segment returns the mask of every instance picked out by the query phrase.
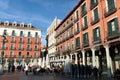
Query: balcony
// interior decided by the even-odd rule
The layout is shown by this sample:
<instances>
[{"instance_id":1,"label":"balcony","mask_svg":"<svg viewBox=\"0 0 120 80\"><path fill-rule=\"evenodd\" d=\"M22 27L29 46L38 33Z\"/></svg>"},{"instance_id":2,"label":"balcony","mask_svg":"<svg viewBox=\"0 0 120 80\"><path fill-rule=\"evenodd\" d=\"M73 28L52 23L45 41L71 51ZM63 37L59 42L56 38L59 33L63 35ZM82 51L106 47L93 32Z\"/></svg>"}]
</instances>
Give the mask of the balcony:
<instances>
[{"instance_id":1,"label":"balcony","mask_svg":"<svg viewBox=\"0 0 120 80\"><path fill-rule=\"evenodd\" d=\"M82 29L83 31L87 29L88 27L88 25L86 25L82 27Z\"/></svg>"},{"instance_id":2,"label":"balcony","mask_svg":"<svg viewBox=\"0 0 120 80\"><path fill-rule=\"evenodd\" d=\"M73 20L71 21L67 24L66 25L64 29L65 30L66 30L72 26L73 24Z\"/></svg>"},{"instance_id":3,"label":"balcony","mask_svg":"<svg viewBox=\"0 0 120 80\"><path fill-rule=\"evenodd\" d=\"M28 37L32 37L32 35L30 34L28 35L26 36Z\"/></svg>"},{"instance_id":4,"label":"balcony","mask_svg":"<svg viewBox=\"0 0 120 80\"><path fill-rule=\"evenodd\" d=\"M36 41L35 40L34 44L38 44L40 42Z\"/></svg>"},{"instance_id":5,"label":"balcony","mask_svg":"<svg viewBox=\"0 0 120 80\"><path fill-rule=\"evenodd\" d=\"M100 43L101 43L101 38L99 36L98 38L94 38L93 42L92 42L94 45Z\"/></svg>"},{"instance_id":6,"label":"balcony","mask_svg":"<svg viewBox=\"0 0 120 80\"><path fill-rule=\"evenodd\" d=\"M39 51L39 49L38 48L34 48L34 51Z\"/></svg>"},{"instance_id":7,"label":"balcony","mask_svg":"<svg viewBox=\"0 0 120 80\"><path fill-rule=\"evenodd\" d=\"M81 17L82 17L87 14L87 10L83 11L82 10Z\"/></svg>"},{"instance_id":8,"label":"balcony","mask_svg":"<svg viewBox=\"0 0 120 80\"><path fill-rule=\"evenodd\" d=\"M16 40L11 40L11 43L16 43Z\"/></svg>"},{"instance_id":9,"label":"balcony","mask_svg":"<svg viewBox=\"0 0 120 80\"><path fill-rule=\"evenodd\" d=\"M112 14L116 12L117 10L117 8L116 7L111 5L110 9L108 10L106 7L105 10L104 16L107 17Z\"/></svg>"},{"instance_id":10,"label":"balcony","mask_svg":"<svg viewBox=\"0 0 120 80\"><path fill-rule=\"evenodd\" d=\"M80 45L78 46L76 46L76 50L79 49L80 49Z\"/></svg>"},{"instance_id":11,"label":"balcony","mask_svg":"<svg viewBox=\"0 0 120 80\"><path fill-rule=\"evenodd\" d=\"M7 50L9 48L7 47L1 47L0 50Z\"/></svg>"},{"instance_id":12,"label":"balcony","mask_svg":"<svg viewBox=\"0 0 120 80\"><path fill-rule=\"evenodd\" d=\"M26 58L32 58L32 55L26 55L25 59Z\"/></svg>"},{"instance_id":13,"label":"balcony","mask_svg":"<svg viewBox=\"0 0 120 80\"><path fill-rule=\"evenodd\" d=\"M28 41L27 44L31 44L32 42L33 41Z\"/></svg>"},{"instance_id":14,"label":"balcony","mask_svg":"<svg viewBox=\"0 0 120 80\"><path fill-rule=\"evenodd\" d=\"M14 47L10 47L10 50L16 50L16 48Z\"/></svg>"},{"instance_id":15,"label":"balcony","mask_svg":"<svg viewBox=\"0 0 120 80\"><path fill-rule=\"evenodd\" d=\"M9 58L16 58L16 55L9 55Z\"/></svg>"},{"instance_id":16,"label":"balcony","mask_svg":"<svg viewBox=\"0 0 120 80\"><path fill-rule=\"evenodd\" d=\"M19 41L19 43L24 43L24 41Z\"/></svg>"},{"instance_id":17,"label":"balcony","mask_svg":"<svg viewBox=\"0 0 120 80\"><path fill-rule=\"evenodd\" d=\"M82 47L88 47L89 46L89 42L83 42Z\"/></svg>"},{"instance_id":18,"label":"balcony","mask_svg":"<svg viewBox=\"0 0 120 80\"><path fill-rule=\"evenodd\" d=\"M111 40L117 38L119 38L120 36L120 31L116 31L108 33L107 38L107 40Z\"/></svg>"},{"instance_id":19,"label":"balcony","mask_svg":"<svg viewBox=\"0 0 120 80\"><path fill-rule=\"evenodd\" d=\"M19 50L24 50L24 48L19 48Z\"/></svg>"},{"instance_id":20,"label":"balcony","mask_svg":"<svg viewBox=\"0 0 120 80\"><path fill-rule=\"evenodd\" d=\"M79 18L75 17L74 19L74 23L75 22L79 21Z\"/></svg>"},{"instance_id":21,"label":"balcony","mask_svg":"<svg viewBox=\"0 0 120 80\"><path fill-rule=\"evenodd\" d=\"M77 35L80 31L81 30L75 30L75 35Z\"/></svg>"},{"instance_id":22,"label":"balcony","mask_svg":"<svg viewBox=\"0 0 120 80\"><path fill-rule=\"evenodd\" d=\"M32 48L28 48L25 50L30 51L32 50Z\"/></svg>"},{"instance_id":23,"label":"balcony","mask_svg":"<svg viewBox=\"0 0 120 80\"><path fill-rule=\"evenodd\" d=\"M90 9L92 10L94 8L98 5L98 0L95 4L95 1L94 3L90 5Z\"/></svg>"},{"instance_id":24,"label":"balcony","mask_svg":"<svg viewBox=\"0 0 120 80\"><path fill-rule=\"evenodd\" d=\"M100 20L99 16L98 18L95 18L94 21L91 17L91 25L93 25L99 22Z\"/></svg>"}]
</instances>

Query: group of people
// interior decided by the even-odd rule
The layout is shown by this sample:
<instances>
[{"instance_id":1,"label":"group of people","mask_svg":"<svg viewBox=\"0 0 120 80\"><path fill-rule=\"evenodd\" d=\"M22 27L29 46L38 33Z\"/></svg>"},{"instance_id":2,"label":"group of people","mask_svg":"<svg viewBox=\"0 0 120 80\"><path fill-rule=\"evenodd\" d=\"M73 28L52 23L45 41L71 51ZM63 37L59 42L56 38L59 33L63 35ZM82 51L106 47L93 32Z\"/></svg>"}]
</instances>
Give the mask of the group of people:
<instances>
[{"instance_id":1,"label":"group of people","mask_svg":"<svg viewBox=\"0 0 120 80\"><path fill-rule=\"evenodd\" d=\"M10 64L9 62L8 67L8 72L15 72L15 65L14 64Z\"/></svg>"}]
</instances>

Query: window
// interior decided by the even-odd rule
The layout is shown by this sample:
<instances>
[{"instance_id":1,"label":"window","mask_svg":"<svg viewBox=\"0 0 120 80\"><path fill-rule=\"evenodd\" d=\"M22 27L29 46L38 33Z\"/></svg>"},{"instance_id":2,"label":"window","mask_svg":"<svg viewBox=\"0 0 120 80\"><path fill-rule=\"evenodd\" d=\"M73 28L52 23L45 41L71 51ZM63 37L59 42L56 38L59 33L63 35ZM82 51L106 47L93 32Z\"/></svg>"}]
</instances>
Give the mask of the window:
<instances>
[{"instance_id":1,"label":"window","mask_svg":"<svg viewBox=\"0 0 120 80\"><path fill-rule=\"evenodd\" d=\"M108 29L108 36L111 36L115 34L118 34L119 32L118 19L119 18L115 18L111 20L107 23Z\"/></svg>"},{"instance_id":2,"label":"window","mask_svg":"<svg viewBox=\"0 0 120 80\"><path fill-rule=\"evenodd\" d=\"M28 52L27 51L26 57L30 57L30 53Z\"/></svg>"},{"instance_id":3,"label":"window","mask_svg":"<svg viewBox=\"0 0 120 80\"><path fill-rule=\"evenodd\" d=\"M12 30L12 36L15 36L15 30Z\"/></svg>"},{"instance_id":4,"label":"window","mask_svg":"<svg viewBox=\"0 0 120 80\"><path fill-rule=\"evenodd\" d=\"M79 18L78 11L77 9L75 16L76 14L76 19L78 19Z\"/></svg>"},{"instance_id":5,"label":"window","mask_svg":"<svg viewBox=\"0 0 120 80\"><path fill-rule=\"evenodd\" d=\"M98 28L93 29L93 41L97 41L100 40L100 27L96 27Z\"/></svg>"},{"instance_id":6,"label":"window","mask_svg":"<svg viewBox=\"0 0 120 80\"><path fill-rule=\"evenodd\" d=\"M22 45L20 43L19 48L19 50L22 50Z\"/></svg>"},{"instance_id":7,"label":"window","mask_svg":"<svg viewBox=\"0 0 120 80\"><path fill-rule=\"evenodd\" d=\"M20 38L20 42L22 43L23 42L23 38Z\"/></svg>"},{"instance_id":8,"label":"window","mask_svg":"<svg viewBox=\"0 0 120 80\"><path fill-rule=\"evenodd\" d=\"M83 19L83 28L86 28L88 26L87 17L86 15Z\"/></svg>"},{"instance_id":9,"label":"window","mask_svg":"<svg viewBox=\"0 0 120 80\"><path fill-rule=\"evenodd\" d=\"M86 13L87 12L86 7L86 3L84 3L81 7L81 14L83 17Z\"/></svg>"},{"instance_id":10,"label":"window","mask_svg":"<svg viewBox=\"0 0 120 80\"><path fill-rule=\"evenodd\" d=\"M30 45L27 45L27 50L30 50Z\"/></svg>"},{"instance_id":11,"label":"window","mask_svg":"<svg viewBox=\"0 0 120 80\"><path fill-rule=\"evenodd\" d=\"M36 32L35 35L35 37L38 37L38 32Z\"/></svg>"},{"instance_id":12,"label":"window","mask_svg":"<svg viewBox=\"0 0 120 80\"><path fill-rule=\"evenodd\" d=\"M15 48L13 43L12 45L11 43L10 48L13 49Z\"/></svg>"},{"instance_id":13,"label":"window","mask_svg":"<svg viewBox=\"0 0 120 80\"><path fill-rule=\"evenodd\" d=\"M30 43L31 43L31 39L29 37L27 42Z\"/></svg>"},{"instance_id":14,"label":"window","mask_svg":"<svg viewBox=\"0 0 120 80\"><path fill-rule=\"evenodd\" d=\"M37 56L38 58L38 55L36 51L34 54L35 59Z\"/></svg>"},{"instance_id":15,"label":"window","mask_svg":"<svg viewBox=\"0 0 120 80\"><path fill-rule=\"evenodd\" d=\"M3 34L6 35L7 35L7 30L4 30Z\"/></svg>"},{"instance_id":16,"label":"window","mask_svg":"<svg viewBox=\"0 0 120 80\"><path fill-rule=\"evenodd\" d=\"M23 36L23 31L20 31L20 36Z\"/></svg>"},{"instance_id":17,"label":"window","mask_svg":"<svg viewBox=\"0 0 120 80\"><path fill-rule=\"evenodd\" d=\"M76 48L79 48L80 46L80 37L77 37L76 40Z\"/></svg>"},{"instance_id":18,"label":"window","mask_svg":"<svg viewBox=\"0 0 120 80\"><path fill-rule=\"evenodd\" d=\"M38 50L38 46L34 46L34 49L37 50Z\"/></svg>"},{"instance_id":19,"label":"window","mask_svg":"<svg viewBox=\"0 0 120 80\"><path fill-rule=\"evenodd\" d=\"M14 57L14 54L12 50L9 55L10 57Z\"/></svg>"},{"instance_id":20,"label":"window","mask_svg":"<svg viewBox=\"0 0 120 80\"><path fill-rule=\"evenodd\" d=\"M38 39L36 37L35 39L35 43L38 43Z\"/></svg>"},{"instance_id":21,"label":"window","mask_svg":"<svg viewBox=\"0 0 120 80\"><path fill-rule=\"evenodd\" d=\"M2 49L6 49L6 46L3 42L2 45Z\"/></svg>"},{"instance_id":22,"label":"window","mask_svg":"<svg viewBox=\"0 0 120 80\"><path fill-rule=\"evenodd\" d=\"M15 42L15 37L12 37L11 40L11 42Z\"/></svg>"},{"instance_id":23,"label":"window","mask_svg":"<svg viewBox=\"0 0 120 80\"><path fill-rule=\"evenodd\" d=\"M85 45L89 43L88 37L88 33L89 32L83 34L83 44Z\"/></svg>"},{"instance_id":24,"label":"window","mask_svg":"<svg viewBox=\"0 0 120 80\"><path fill-rule=\"evenodd\" d=\"M76 32L79 32L80 31L79 26L79 22L77 22L76 25Z\"/></svg>"},{"instance_id":25,"label":"window","mask_svg":"<svg viewBox=\"0 0 120 80\"><path fill-rule=\"evenodd\" d=\"M90 0L90 4L91 10L93 8L97 5L98 1L99 0Z\"/></svg>"},{"instance_id":26,"label":"window","mask_svg":"<svg viewBox=\"0 0 120 80\"><path fill-rule=\"evenodd\" d=\"M74 50L74 40L72 40L72 50Z\"/></svg>"},{"instance_id":27,"label":"window","mask_svg":"<svg viewBox=\"0 0 120 80\"><path fill-rule=\"evenodd\" d=\"M93 21L94 21L99 19L98 12L98 8L95 8L93 11L93 16L94 14Z\"/></svg>"},{"instance_id":28,"label":"window","mask_svg":"<svg viewBox=\"0 0 120 80\"><path fill-rule=\"evenodd\" d=\"M71 33L74 34L74 30L72 26L71 29Z\"/></svg>"},{"instance_id":29,"label":"window","mask_svg":"<svg viewBox=\"0 0 120 80\"><path fill-rule=\"evenodd\" d=\"M22 57L22 52L19 52L18 55L18 57Z\"/></svg>"},{"instance_id":30,"label":"window","mask_svg":"<svg viewBox=\"0 0 120 80\"><path fill-rule=\"evenodd\" d=\"M30 31L29 33L28 31L28 37L32 36L31 35Z\"/></svg>"}]
</instances>

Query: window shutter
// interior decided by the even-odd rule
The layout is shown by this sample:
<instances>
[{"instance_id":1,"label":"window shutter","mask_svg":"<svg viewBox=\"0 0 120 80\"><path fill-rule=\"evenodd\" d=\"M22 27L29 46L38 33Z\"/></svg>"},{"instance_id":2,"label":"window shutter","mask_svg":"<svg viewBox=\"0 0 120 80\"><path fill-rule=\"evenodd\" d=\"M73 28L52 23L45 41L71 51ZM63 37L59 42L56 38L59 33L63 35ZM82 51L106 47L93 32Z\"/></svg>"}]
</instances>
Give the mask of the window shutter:
<instances>
[{"instance_id":1,"label":"window shutter","mask_svg":"<svg viewBox=\"0 0 120 80\"><path fill-rule=\"evenodd\" d=\"M108 34L109 36L111 32L112 34L112 31L111 22L109 22L107 23L108 29Z\"/></svg>"},{"instance_id":2,"label":"window shutter","mask_svg":"<svg viewBox=\"0 0 120 80\"><path fill-rule=\"evenodd\" d=\"M118 31L119 30L118 19L119 18L115 18L115 23L116 31Z\"/></svg>"},{"instance_id":3,"label":"window shutter","mask_svg":"<svg viewBox=\"0 0 120 80\"><path fill-rule=\"evenodd\" d=\"M108 6L108 11L109 11L115 8L115 5L114 0L107 0Z\"/></svg>"},{"instance_id":4,"label":"window shutter","mask_svg":"<svg viewBox=\"0 0 120 80\"><path fill-rule=\"evenodd\" d=\"M87 16L85 16L84 19L84 27L87 27Z\"/></svg>"},{"instance_id":5,"label":"window shutter","mask_svg":"<svg viewBox=\"0 0 120 80\"><path fill-rule=\"evenodd\" d=\"M96 38L95 33L95 29L93 29L93 40L95 41Z\"/></svg>"},{"instance_id":6,"label":"window shutter","mask_svg":"<svg viewBox=\"0 0 120 80\"><path fill-rule=\"evenodd\" d=\"M98 18L98 9L97 7L94 11L94 20L97 20Z\"/></svg>"}]
</instances>

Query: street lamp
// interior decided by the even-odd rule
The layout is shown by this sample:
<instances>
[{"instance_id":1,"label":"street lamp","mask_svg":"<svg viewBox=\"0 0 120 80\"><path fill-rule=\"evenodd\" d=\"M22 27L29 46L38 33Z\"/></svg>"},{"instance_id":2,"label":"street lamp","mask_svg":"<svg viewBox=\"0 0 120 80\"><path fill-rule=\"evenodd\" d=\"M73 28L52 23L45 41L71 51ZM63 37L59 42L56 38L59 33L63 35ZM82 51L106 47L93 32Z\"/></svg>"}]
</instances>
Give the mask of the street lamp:
<instances>
[{"instance_id":1,"label":"street lamp","mask_svg":"<svg viewBox=\"0 0 120 80\"><path fill-rule=\"evenodd\" d=\"M2 75L4 68L4 55L5 43L7 41L6 37L6 33L3 33L2 38L2 47L1 58L3 59L1 59L0 72Z\"/></svg>"}]
</instances>

